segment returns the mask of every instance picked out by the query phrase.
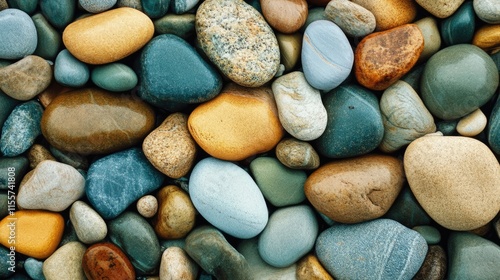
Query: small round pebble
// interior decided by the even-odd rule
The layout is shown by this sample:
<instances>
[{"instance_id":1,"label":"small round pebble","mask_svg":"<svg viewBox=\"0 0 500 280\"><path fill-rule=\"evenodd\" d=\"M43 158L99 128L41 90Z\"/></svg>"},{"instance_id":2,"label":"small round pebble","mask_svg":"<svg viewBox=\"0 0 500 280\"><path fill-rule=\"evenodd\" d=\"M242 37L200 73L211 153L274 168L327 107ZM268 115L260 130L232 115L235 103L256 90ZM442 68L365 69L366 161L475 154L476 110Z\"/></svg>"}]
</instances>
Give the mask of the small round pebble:
<instances>
[{"instance_id":1,"label":"small round pebble","mask_svg":"<svg viewBox=\"0 0 500 280\"><path fill-rule=\"evenodd\" d=\"M296 276L298 280L308 280L312 279L323 280L333 280L333 278L326 270L322 265L318 259L314 254L308 254L297 262L297 267Z\"/></svg>"},{"instance_id":2,"label":"small round pebble","mask_svg":"<svg viewBox=\"0 0 500 280\"><path fill-rule=\"evenodd\" d=\"M155 196L151 195L148 195L141 197L137 202L136 206L137 210L142 216L146 218L150 218L154 216L157 212L158 208L158 202Z\"/></svg>"},{"instance_id":3,"label":"small round pebble","mask_svg":"<svg viewBox=\"0 0 500 280\"><path fill-rule=\"evenodd\" d=\"M280 32L288 34L298 31L304 24L307 18L308 12L308 6L306 0L261 0L260 3L263 15L267 22L275 29Z\"/></svg>"},{"instance_id":4,"label":"small round pebble","mask_svg":"<svg viewBox=\"0 0 500 280\"><path fill-rule=\"evenodd\" d=\"M348 36L355 37L362 37L374 32L376 25L376 19L372 12L371 12L362 6L350 1L344 0L334 0L329 2L325 9L325 16L339 26Z\"/></svg>"},{"instance_id":5,"label":"small round pebble","mask_svg":"<svg viewBox=\"0 0 500 280\"><path fill-rule=\"evenodd\" d=\"M470 114L462 118L458 121L456 129L459 134L463 136L473 137L479 134L484 130L486 126L488 121L486 116L480 108Z\"/></svg>"},{"instance_id":6,"label":"small round pebble","mask_svg":"<svg viewBox=\"0 0 500 280\"><path fill-rule=\"evenodd\" d=\"M104 242L106 243L98 243L93 245L86 250L83 256L82 263L82 267L85 274L88 279L109 279L132 280L136 279L135 270L128 258L121 249L112 243Z\"/></svg>"},{"instance_id":7,"label":"small round pebble","mask_svg":"<svg viewBox=\"0 0 500 280\"><path fill-rule=\"evenodd\" d=\"M30 257L25 260L24 264L24 268L27 274L34 280L44 280L46 279L44 275L43 274L43 261L38 260Z\"/></svg>"},{"instance_id":8,"label":"small round pebble","mask_svg":"<svg viewBox=\"0 0 500 280\"><path fill-rule=\"evenodd\" d=\"M160 264L159 273L159 280L172 280L176 279L191 280L195 280L198 274L199 268L197 263L181 248L175 246L166 249L163 253Z\"/></svg>"},{"instance_id":9,"label":"small round pebble","mask_svg":"<svg viewBox=\"0 0 500 280\"><path fill-rule=\"evenodd\" d=\"M87 65L77 59L66 49L64 49L57 55L54 66L54 77L56 81L65 86L72 87L80 87L86 84L89 79L90 75L90 71Z\"/></svg>"},{"instance_id":10,"label":"small round pebble","mask_svg":"<svg viewBox=\"0 0 500 280\"><path fill-rule=\"evenodd\" d=\"M91 79L93 83L102 88L114 92L120 92L130 90L136 86L138 82L138 78L135 72L128 66L122 63L112 63L101 66L98 66L92 69L91 75Z\"/></svg>"},{"instance_id":11,"label":"small round pebble","mask_svg":"<svg viewBox=\"0 0 500 280\"><path fill-rule=\"evenodd\" d=\"M276 156L281 163L290 168L295 169L317 169L320 165L320 159L318 154L315 150L312 145L307 142L298 140L293 138L286 138L281 140L276 147Z\"/></svg>"}]
</instances>

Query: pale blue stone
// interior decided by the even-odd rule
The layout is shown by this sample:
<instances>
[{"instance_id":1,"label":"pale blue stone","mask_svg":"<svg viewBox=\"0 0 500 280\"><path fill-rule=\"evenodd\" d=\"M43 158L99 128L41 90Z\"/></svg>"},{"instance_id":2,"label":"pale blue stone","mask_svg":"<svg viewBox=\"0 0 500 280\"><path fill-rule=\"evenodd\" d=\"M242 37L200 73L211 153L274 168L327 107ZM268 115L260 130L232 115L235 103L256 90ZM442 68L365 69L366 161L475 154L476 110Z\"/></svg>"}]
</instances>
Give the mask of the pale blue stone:
<instances>
[{"instance_id":1,"label":"pale blue stone","mask_svg":"<svg viewBox=\"0 0 500 280\"><path fill-rule=\"evenodd\" d=\"M121 63L112 63L100 66L97 66L92 70L91 75L91 80L99 87L109 91L118 92L126 91L131 90L137 85L138 79L137 75L130 67L125 64Z\"/></svg>"},{"instance_id":2,"label":"pale blue stone","mask_svg":"<svg viewBox=\"0 0 500 280\"><path fill-rule=\"evenodd\" d=\"M0 59L19 59L34 53L37 45L37 33L36 28L30 16L22 10L10 8L0 11Z\"/></svg>"},{"instance_id":3,"label":"pale blue stone","mask_svg":"<svg viewBox=\"0 0 500 280\"><path fill-rule=\"evenodd\" d=\"M107 10L111 8L116 4L117 0L79 0L79 4L80 4L82 8L91 13L99 13Z\"/></svg>"},{"instance_id":4,"label":"pale blue stone","mask_svg":"<svg viewBox=\"0 0 500 280\"><path fill-rule=\"evenodd\" d=\"M182 14L190 10L196 6L198 4L199 0L172 0L172 9L175 14Z\"/></svg>"},{"instance_id":5,"label":"pale blue stone","mask_svg":"<svg viewBox=\"0 0 500 280\"><path fill-rule=\"evenodd\" d=\"M80 87L86 84L89 79L90 75L90 71L87 65L77 59L66 49L63 49L57 56L55 61L54 70L54 77L56 81L63 85L71 87Z\"/></svg>"},{"instance_id":6,"label":"pale blue stone","mask_svg":"<svg viewBox=\"0 0 500 280\"><path fill-rule=\"evenodd\" d=\"M302 48L302 65L304 74L309 84L314 87L320 90L327 91L332 90L346 80L350 73L354 62L354 53L346 36L340 28L333 22L326 20L316 20L307 27L304 34Z\"/></svg>"},{"instance_id":7,"label":"pale blue stone","mask_svg":"<svg viewBox=\"0 0 500 280\"><path fill-rule=\"evenodd\" d=\"M27 274L34 280L45 280L42 269L43 265L43 261L38 260L33 258L28 258L24 263L24 268Z\"/></svg>"}]
</instances>

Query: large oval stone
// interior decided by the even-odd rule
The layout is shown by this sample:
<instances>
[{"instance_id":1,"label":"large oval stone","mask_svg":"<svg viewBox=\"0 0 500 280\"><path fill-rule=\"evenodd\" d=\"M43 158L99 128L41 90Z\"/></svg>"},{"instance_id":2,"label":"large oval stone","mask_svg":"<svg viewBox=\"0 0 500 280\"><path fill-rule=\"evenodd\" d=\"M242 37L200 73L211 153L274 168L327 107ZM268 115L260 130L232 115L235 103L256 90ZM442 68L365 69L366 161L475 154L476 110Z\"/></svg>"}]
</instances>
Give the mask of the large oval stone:
<instances>
[{"instance_id":1,"label":"large oval stone","mask_svg":"<svg viewBox=\"0 0 500 280\"><path fill-rule=\"evenodd\" d=\"M323 165L308 177L304 186L306 196L313 206L321 213L333 220L344 223L357 223L381 217L388 211L398 195L405 181L404 177L403 164L396 158L385 155L367 155L354 158L331 162Z\"/></svg>"},{"instance_id":2,"label":"large oval stone","mask_svg":"<svg viewBox=\"0 0 500 280\"><path fill-rule=\"evenodd\" d=\"M250 87L258 87L269 81L277 72L279 68L280 58L279 46L273 31L258 11L248 4L241 0L206 0L198 7L196 15L196 32L199 45L212 62L229 78L240 85Z\"/></svg>"},{"instance_id":3,"label":"large oval stone","mask_svg":"<svg viewBox=\"0 0 500 280\"><path fill-rule=\"evenodd\" d=\"M475 46L467 44L460 44L443 49L435 54L428 60L421 78L421 94L423 102L432 114L437 117L446 120L453 120L464 116L474 111L486 103L494 95L499 83L499 79L498 70L493 60L486 52Z\"/></svg>"},{"instance_id":4,"label":"large oval stone","mask_svg":"<svg viewBox=\"0 0 500 280\"><path fill-rule=\"evenodd\" d=\"M24 56L33 54L37 45L37 31L33 21L28 14L21 10L12 8L0 11L0 36L2 43L0 47L0 59L18 59L24 57Z\"/></svg>"},{"instance_id":5,"label":"large oval stone","mask_svg":"<svg viewBox=\"0 0 500 280\"><path fill-rule=\"evenodd\" d=\"M100 89L93 88L77 90L63 94L54 99L46 109L42 117L41 125L42 133L50 144L61 150L87 155L109 153L127 148L139 143L154 127L154 113L152 108L144 102L128 94L116 95Z\"/></svg>"},{"instance_id":6,"label":"large oval stone","mask_svg":"<svg viewBox=\"0 0 500 280\"><path fill-rule=\"evenodd\" d=\"M462 231L476 229L490 222L500 210L500 165L491 150L483 143L472 138L455 136L429 136L419 138L411 143L406 150L404 157L404 166L408 182L416 198L425 211L438 223L447 229Z\"/></svg>"},{"instance_id":7,"label":"large oval stone","mask_svg":"<svg viewBox=\"0 0 500 280\"><path fill-rule=\"evenodd\" d=\"M103 64L117 61L135 52L145 45L152 38L154 31L154 25L150 18L143 13L135 9L126 7L123 7L114 9L78 20L65 27L62 37L65 46L76 58L86 63L93 64Z\"/></svg>"}]
</instances>

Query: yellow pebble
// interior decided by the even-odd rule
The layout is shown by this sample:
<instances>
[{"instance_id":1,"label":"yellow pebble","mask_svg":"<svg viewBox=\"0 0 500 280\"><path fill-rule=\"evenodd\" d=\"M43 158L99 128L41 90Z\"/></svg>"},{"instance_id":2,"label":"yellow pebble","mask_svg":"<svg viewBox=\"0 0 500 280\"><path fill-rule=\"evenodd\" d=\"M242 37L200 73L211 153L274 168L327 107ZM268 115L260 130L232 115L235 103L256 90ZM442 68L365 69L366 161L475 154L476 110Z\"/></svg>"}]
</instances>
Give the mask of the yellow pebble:
<instances>
[{"instance_id":1,"label":"yellow pebble","mask_svg":"<svg viewBox=\"0 0 500 280\"><path fill-rule=\"evenodd\" d=\"M473 42L472 43L485 51L489 52L490 51L494 52L500 50L500 24L495 25L486 25L478 29L475 34L473 38Z\"/></svg>"}]
</instances>

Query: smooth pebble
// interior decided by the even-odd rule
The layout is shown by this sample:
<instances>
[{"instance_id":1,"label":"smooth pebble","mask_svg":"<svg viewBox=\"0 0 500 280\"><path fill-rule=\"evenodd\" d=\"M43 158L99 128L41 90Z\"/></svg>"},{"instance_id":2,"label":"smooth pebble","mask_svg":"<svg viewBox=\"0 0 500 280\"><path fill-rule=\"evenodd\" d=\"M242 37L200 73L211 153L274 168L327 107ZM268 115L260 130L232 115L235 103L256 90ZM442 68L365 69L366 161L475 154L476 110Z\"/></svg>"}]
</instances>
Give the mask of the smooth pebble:
<instances>
[{"instance_id":1,"label":"smooth pebble","mask_svg":"<svg viewBox=\"0 0 500 280\"><path fill-rule=\"evenodd\" d=\"M90 71L87 65L77 59L66 49L64 49L57 55L54 66L54 77L57 82L64 86L73 87L80 87L86 84L90 77Z\"/></svg>"},{"instance_id":2,"label":"smooth pebble","mask_svg":"<svg viewBox=\"0 0 500 280\"><path fill-rule=\"evenodd\" d=\"M0 38L2 38L2 43L0 47L0 59L19 59L34 53L37 45L37 31L34 22L27 13L21 10L13 8L0 11Z\"/></svg>"},{"instance_id":3,"label":"smooth pebble","mask_svg":"<svg viewBox=\"0 0 500 280\"><path fill-rule=\"evenodd\" d=\"M463 136L473 137L479 134L484 130L486 126L488 121L486 116L481 109L478 109L473 112L466 116L465 116L458 121L456 129L459 134Z\"/></svg>"},{"instance_id":4,"label":"smooth pebble","mask_svg":"<svg viewBox=\"0 0 500 280\"><path fill-rule=\"evenodd\" d=\"M107 226L105 222L99 214L86 203L82 201L75 201L72 205L70 209L69 216L71 223L80 241L86 244L92 244L98 242L102 240L106 237L107 233Z\"/></svg>"},{"instance_id":5,"label":"smooth pebble","mask_svg":"<svg viewBox=\"0 0 500 280\"><path fill-rule=\"evenodd\" d=\"M320 158L318 154L311 144L307 142L298 140L293 138L285 138L278 143L275 151L277 159L284 165L290 168L295 169L304 169L306 170L319 168L320 164Z\"/></svg>"},{"instance_id":6,"label":"smooth pebble","mask_svg":"<svg viewBox=\"0 0 500 280\"><path fill-rule=\"evenodd\" d=\"M70 242L60 247L48 258L43 262L43 273L46 279L47 280L67 279L82 280L86 279L82 266L82 259L87 248L81 242Z\"/></svg>"},{"instance_id":7,"label":"smooth pebble","mask_svg":"<svg viewBox=\"0 0 500 280\"><path fill-rule=\"evenodd\" d=\"M157 213L158 209L158 201L156 197L152 195L145 195L138 200L136 206L138 213L142 215L142 216L146 218L150 218L154 216Z\"/></svg>"},{"instance_id":8,"label":"smooth pebble","mask_svg":"<svg viewBox=\"0 0 500 280\"><path fill-rule=\"evenodd\" d=\"M325 9L325 16L336 24L345 32L347 36L356 37L363 37L373 32L376 26L376 19L372 12L371 12L362 6L353 2L345 0L333 0L328 3Z\"/></svg>"}]
</instances>

